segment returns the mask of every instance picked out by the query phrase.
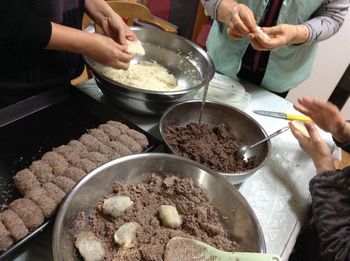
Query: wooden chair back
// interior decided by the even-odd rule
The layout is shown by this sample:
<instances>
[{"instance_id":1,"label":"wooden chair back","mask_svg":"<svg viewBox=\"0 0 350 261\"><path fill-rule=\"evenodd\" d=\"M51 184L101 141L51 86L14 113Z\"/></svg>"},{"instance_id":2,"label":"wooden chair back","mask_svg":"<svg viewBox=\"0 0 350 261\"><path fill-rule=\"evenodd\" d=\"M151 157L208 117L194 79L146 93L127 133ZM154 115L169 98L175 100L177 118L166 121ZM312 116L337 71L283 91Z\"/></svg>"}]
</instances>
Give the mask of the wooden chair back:
<instances>
[{"instance_id":1,"label":"wooden chair back","mask_svg":"<svg viewBox=\"0 0 350 261\"><path fill-rule=\"evenodd\" d=\"M173 33L177 33L177 28L172 25L168 22L153 15L151 13L147 6L140 4L133 0L114 0L110 1L106 1L112 8L115 11L119 14L122 18L127 19L127 24L132 26L136 17L140 22L152 25L157 27L165 31Z\"/></svg>"}]
</instances>

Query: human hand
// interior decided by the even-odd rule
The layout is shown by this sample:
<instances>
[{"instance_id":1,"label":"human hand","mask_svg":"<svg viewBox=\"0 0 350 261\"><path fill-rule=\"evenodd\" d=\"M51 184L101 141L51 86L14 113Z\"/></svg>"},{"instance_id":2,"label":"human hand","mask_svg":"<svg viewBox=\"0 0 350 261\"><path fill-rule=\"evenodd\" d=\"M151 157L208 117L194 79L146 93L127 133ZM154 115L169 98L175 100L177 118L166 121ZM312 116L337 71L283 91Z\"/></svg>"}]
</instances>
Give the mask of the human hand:
<instances>
[{"instance_id":1,"label":"human hand","mask_svg":"<svg viewBox=\"0 0 350 261\"><path fill-rule=\"evenodd\" d=\"M303 135L301 131L300 131L294 126L292 122L290 122L289 125L291 131L298 141L301 148L309 155L312 160L314 164L316 169L316 173L318 174L322 173L326 171L331 171L335 170L333 159L331 152L328 146L324 140L322 140L313 122L304 122L306 128L309 134L309 138Z\"/></svg>"},{"instance_id":2,"label":"human hand","mask_svg":"<svg viewBox=\"0 0 350 261\"><path fill-rule=\"evenodd\" d=\"M109 37L98 34L90 34L94 39L94 44L89 46L85 52L86 55L90 57L94 60L102 64L118 69L122 69L126 70L129 66L130 60L133 59L134 55L127 53L126 50L127 46L119 44Z\"/></svg>"},{"instance_id":3,"label":"human hand","mask_svg":"<svg viewBox=\"0 0 350 261\"><path fill-rule=\"evenodd\" d=\"M277 49L287 45L294 44L299 44L305 42L308 38L308 29L303 25L297 25L281 24L276 26L270 27L265 27L261 29L270 37L270 39L266 38L259 34L254 33L250 33L248 36L254 49L262 51Z\"/></svg>"},{"instance_id":4,"label":"human hand","mask_svg":"<svg viewBox=\"0 0 350 261\"><path fill-rule=\"evenodd\" d=\"M227 33L231 38L236 40L240 39L245 36L250 32L254 32L256 27L256 23L255 18L253 13L249 8L249 7L243 4L236 4L227 14L225 20L225 22L227 26Z\"/></svg>"},{"instance_id":5,"label":"human hand","mask_svg":"<svg viewBox=\"0 0 350 261\"><path fill-rule=\"evenodd\" d=\"M102 23L101 25L104 32L107 36L113 39L119 43L123 45L125 45L127 39L131 41L136 41L137 39L136 35L131 31L130 27L126 24L125 23L121 17L115 13L111 16L107 17Z\"/></svg>"},{"instance_id":6,"label":"human hand","mask_svg":"<svg viewBox=\"0 0 350 261\"><path fill-rule=\"evenodd\" d=\"M350 126L345 120L338 108L334 104L309 97L303 97L298 99L298 103L294 104L294 108L300 112L310 117L319 127L325 131L330 132L335 139L340 142L344 142L350 140Z\"/></svg>"}]
</instances>

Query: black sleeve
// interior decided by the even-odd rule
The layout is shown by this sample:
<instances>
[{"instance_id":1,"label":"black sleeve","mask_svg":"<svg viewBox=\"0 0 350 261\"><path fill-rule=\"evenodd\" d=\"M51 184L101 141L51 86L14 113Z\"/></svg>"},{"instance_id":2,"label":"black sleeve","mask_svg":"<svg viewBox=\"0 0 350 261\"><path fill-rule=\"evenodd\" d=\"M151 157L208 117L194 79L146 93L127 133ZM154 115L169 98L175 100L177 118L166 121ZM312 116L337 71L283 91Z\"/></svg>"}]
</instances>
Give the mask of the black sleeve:
<instances>
[{"instance_id":1,"label":"black sleeve","mask_svg":"<svg viewBox=\"0 0 350 261\"><path fill-rule=\"evenodd\" d=\"M350 153L350 141L344 142L342 143L338 142L333 136L333 141L334 141L336 145L345 151L349 153Z\"/></svg>"},{"instance_id":2,"label":"black sleeve","mask_svg":"<svg viewBox=\"0 0 350 261\"><path fill-rule=\"evenodd\" d=\"M310 181L310 191L313 203L312 206L313 216L317 229L321 243L320 247L321 251L321 256L326 260L335 260L339 261L344 260L350 260L350 167L348 167L343 170L328 172L318 175Z\"/></svg>"},{"instance_id":3,"label":"black sleeve","mask_svg":"<svg viewBox=\"0 0 350 261\"><path fill-rule=\"evenodd\" d=\"M37 49L41 49L46 47L50 39L52 30L50 21L35 14L29 11L24 2L19 0L2 0L0 7L0 22L2 29L0 36L0 48L3 49L32 48Z\"/></svg>"}]
</instances>

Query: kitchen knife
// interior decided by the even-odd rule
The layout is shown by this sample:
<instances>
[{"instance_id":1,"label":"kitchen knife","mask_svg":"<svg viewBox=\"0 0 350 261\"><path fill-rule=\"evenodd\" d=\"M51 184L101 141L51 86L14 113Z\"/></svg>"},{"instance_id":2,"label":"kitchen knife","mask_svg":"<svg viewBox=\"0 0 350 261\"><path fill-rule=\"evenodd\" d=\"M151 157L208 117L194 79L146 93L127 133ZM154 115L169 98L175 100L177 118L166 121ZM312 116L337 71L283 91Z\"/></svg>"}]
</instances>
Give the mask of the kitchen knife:
<instances>
[{"instance_id":1,"label":"kitchen knife","mask_svg":"<svg viewBox=\"0 0 350 261\"><path fill-rule=\"evenodd\" d=\"M266 116L274 117L279 118L290 120L296 120L307 121L311 121L311 118L307 117L308 116L299 115L295 115L286 113L270 111L258 110L253 110L254 113Z\"/></svg>"}]
</instances>

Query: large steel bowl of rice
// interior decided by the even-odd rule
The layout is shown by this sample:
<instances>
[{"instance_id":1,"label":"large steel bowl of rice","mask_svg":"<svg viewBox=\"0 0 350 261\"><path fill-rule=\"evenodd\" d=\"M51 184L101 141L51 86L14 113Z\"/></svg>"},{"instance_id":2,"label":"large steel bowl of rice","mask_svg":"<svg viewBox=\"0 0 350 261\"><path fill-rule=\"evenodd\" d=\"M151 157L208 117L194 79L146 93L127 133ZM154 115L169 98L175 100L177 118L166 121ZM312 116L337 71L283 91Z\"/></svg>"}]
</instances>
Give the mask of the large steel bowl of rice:
<instances>
[{"instance_id":1,"label":"large steel bowl of rice","mask_svg":"<svg viewBox=\"0 0 350 261\"><path fill-rule=\"evenodd\" d=\"M145 55L141 56L137 55L131 62L131 67L136 64L155 64L163 68L166 72L160 70L151 77L149 72L140 70L138 76L142 81L139 87L120 81L118 77L112 77L118 73L114 69L100 65L86 56L85 59L87 65L93 73L97 84L107 99L120 108L137 113L149 115L160 115L170 106L176 103L187 100L192 99L199 89L207 85L214 75L214 66L212 61L206 52L201 47L190 41L178 35L155 29L147 29L139 27L132 27L145 50ZM176 81L176 88L157 88L153 80L157 77L167 73ZM174 81L170 79L171 85Z\"/></svg>"}]
</instances>

